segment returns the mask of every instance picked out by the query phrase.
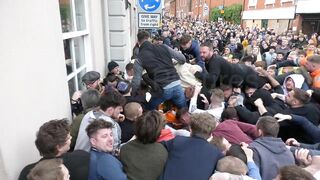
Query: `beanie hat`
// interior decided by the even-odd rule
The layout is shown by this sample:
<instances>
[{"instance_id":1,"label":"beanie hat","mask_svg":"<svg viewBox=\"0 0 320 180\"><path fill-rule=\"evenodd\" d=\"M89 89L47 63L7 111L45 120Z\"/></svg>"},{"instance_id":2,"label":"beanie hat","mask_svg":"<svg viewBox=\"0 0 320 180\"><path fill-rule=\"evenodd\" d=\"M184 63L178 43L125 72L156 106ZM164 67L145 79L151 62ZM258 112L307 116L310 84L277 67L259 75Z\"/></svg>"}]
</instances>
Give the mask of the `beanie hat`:
<instances>
[{"instance_id":1,"label":"beanie hat","mask_svg":"<svg viewBox=\"0 0 320 180\"><path fill-rule=\"evenodd\" d=\"M108 63L108 67L109 73L111 71L118 66L120 65L114 61L112 61Z\"/></svg>"}]
</instances>

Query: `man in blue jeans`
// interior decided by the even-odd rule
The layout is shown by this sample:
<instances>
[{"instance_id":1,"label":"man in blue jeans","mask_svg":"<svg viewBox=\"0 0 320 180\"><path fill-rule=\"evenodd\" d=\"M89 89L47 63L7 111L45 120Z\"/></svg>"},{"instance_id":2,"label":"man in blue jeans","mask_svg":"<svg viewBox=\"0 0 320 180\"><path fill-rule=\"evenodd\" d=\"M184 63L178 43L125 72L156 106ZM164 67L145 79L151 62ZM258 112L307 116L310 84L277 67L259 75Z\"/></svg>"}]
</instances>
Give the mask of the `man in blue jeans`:
<instances>
[{"instance_id":1,"label":"man in blue jeans","mask_svg":"<svg viewBox=\"0 0 320 180\"><path fill-rule=\"evenodd\" d=\"M186 60L183 54L176 51L165 45L155 45L149 42L150 34L146 31L140 31L137 36L138 38L139 49L139 53L138 57L135 61L134 66L134 76L132 82L132 86L133 94L136 93L139 88L142 77L152 88L153 92L152 97L146 108L150 110L156 109L158 105L167 100L172 100L173 103L179 108L185 107L186 105L184 92L180 84L180 80L179 76L176 71L174 64L177 63L184 64ZM142 75L143 69L148 73L143 76Z\"/></svg>"}]
</instances>

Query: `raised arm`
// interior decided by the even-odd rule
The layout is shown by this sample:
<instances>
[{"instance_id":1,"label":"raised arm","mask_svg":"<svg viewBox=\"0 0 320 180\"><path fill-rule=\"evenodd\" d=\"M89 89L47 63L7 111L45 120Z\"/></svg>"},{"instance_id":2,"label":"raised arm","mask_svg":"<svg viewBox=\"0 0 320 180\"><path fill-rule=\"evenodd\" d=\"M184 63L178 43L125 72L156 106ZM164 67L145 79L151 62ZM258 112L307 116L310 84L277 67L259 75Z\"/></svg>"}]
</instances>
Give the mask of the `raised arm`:
<instances>
[{"instance_id":1,"label":"raised arm","mask_svg":"<svg viewBox=\"0 0 320 180\"><path fill-rule=\"evenodd\" d=\"M173 50L173 49L166 45L162 45L166 47L173 59L177 60L179 64L184 64L186 62L186 58L185 57L181 52Z\"/></svg>"},{"instance_id":2,"label":"raised arm","mask_svg":"<svg viewBox=\"0 0 320 180\"><path fill-rule=\"evenodd\" d=\"M133 95L135 95L140 87L141 79L142 81L142 76L143 68L140 61L138 60L140 59L136 59L134 63L134 75L132 81L132 91Z\"/></svg>"}]
</instances>

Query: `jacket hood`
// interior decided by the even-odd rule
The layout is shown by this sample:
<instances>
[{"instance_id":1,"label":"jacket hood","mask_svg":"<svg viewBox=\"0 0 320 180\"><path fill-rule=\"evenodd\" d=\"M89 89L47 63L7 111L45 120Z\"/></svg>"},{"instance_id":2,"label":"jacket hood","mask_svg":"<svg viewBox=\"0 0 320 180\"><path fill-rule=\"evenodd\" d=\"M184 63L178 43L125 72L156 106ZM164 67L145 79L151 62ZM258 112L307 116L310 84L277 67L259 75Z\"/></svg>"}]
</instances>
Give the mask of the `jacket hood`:
<instances>
[{"instance_id":1,"label":"jacket hood","mask_svg":"<svg viewBox=\"0 0 320 180\"><path fill-rule=\"evenodd\" d=\"M300 74L290 74L292 75L288 75L284 80L283 87L285 95L286 94L288 93L285 85L286 82L289 77L292 78L292 79L294 83L295 88L301 88L305 80L304 76Z\"/></svg>"},{"instance_id":2,"label":"jacket hood","mask_svg":"<svg viewBox=\"0 0 320 180\"><path fill-rule=\"evenodd\" d=\"M258 145L262 146L270 151L275 154L280 154L286 151L287 151L287 149L284 143L280 138L268 137L261 137L252 142L252 144L255 148Z\"/></svg>"}]
</instances>

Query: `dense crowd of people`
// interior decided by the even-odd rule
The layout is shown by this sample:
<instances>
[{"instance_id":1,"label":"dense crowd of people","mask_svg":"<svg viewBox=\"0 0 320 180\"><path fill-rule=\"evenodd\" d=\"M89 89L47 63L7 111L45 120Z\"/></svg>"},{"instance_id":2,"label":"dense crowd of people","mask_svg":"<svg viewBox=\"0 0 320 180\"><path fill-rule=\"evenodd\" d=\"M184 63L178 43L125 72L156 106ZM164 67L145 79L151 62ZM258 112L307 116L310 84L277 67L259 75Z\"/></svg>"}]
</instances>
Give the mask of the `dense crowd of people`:
<instances>
[{"instance_id":1,"label":"dense crowd of people","mask_svg":"<svg viewBox=\"0 0 320 180\"><path fill-rule=\"evenodd\" d=\"M82 81L86 86L86 90L75 92L71 99L72 111L75 116L70 126L67 120L51 120L42 125L37 133L35 144L42 158L38 162L28 165L22 171L18 179L39 180L64 179L79 180L85 179L94 180L110 179L151 180L164 179L205 180L244 179L271 180L275 179L284 180L302 179L307 180L320 179L320 37L316 34L308 35L290 30L278 35L275 30L255 27L251 28L220 21L216 22L200 21L185 19L167 18L160 29L147 31L139 31L131 60L122 72L116 61L108 62L108 73L102 80L99 72L89 71L82 77Z\"/></svg>"}]
</instances>

